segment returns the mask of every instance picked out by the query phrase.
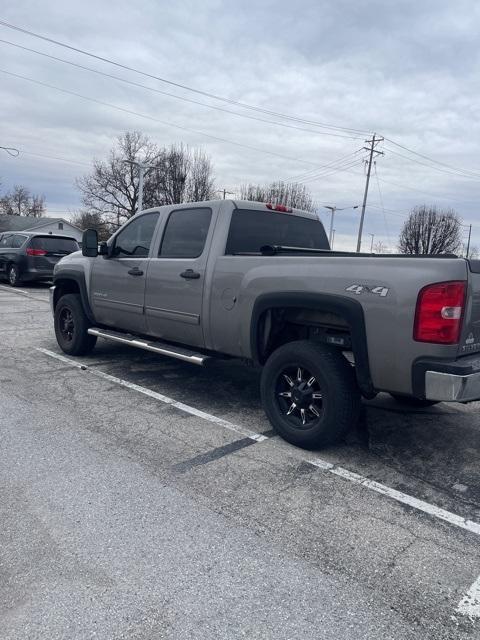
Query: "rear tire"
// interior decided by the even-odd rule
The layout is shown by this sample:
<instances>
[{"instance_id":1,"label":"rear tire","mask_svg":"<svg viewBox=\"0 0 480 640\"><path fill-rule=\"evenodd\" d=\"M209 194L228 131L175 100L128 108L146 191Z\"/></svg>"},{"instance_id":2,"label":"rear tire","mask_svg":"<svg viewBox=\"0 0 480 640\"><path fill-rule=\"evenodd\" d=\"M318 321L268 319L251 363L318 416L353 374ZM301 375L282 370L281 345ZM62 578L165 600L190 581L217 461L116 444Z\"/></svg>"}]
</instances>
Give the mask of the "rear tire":
<instances>
[{"instance_id":1,"label":"rear tire","mask_svg":"<svg viewBox=\"0 0 480 640\"><path fill-rule=\"evenodd\" d=\"M15 264L11 264L8 266L7 273L8 281L10 285L10 286L15 287L20 285L21 281L20 272L18 268Z\"/></svg>"},{"instance_id":2,"label":"rear tire","mask_svg":"<svg viewBox=\"0 0 480 640\"><path fill-rule=\"evenodd\" d=\"M91 325L84 311L79 294L66 294L60 298L55 308L54 319L55 332L57 341L61 349L67 354L76 356L85 355L93 349L96 343L97 338L88 334L88 329Z\"/></svg>"},{"instance_id":3,"label":"rear tire","mask_svg":"<svg viewBox=\"0 0 480 640\"><path fill-rule=\"evenodd\" d=\"M307 449L319 448L339 441L346 433L358 421L361 403L360 393L353 368L338 350L325 345L308 341L295 341L282 346L273 352L264 367L261 380L261 392L263 407L275 431L291 444Z\"/></svg>"},{"instance_id":4,"label":"rear tire","mask_svg":"<svg viewBox=\"0 0 480 640\"><path fill-rule=\"evenodd\" d=\"M405 396L394 394L390 394L393 399L398 403L408 407L417 408L424 408L436 405L440 402L426 399L422 399L410 396Z\"/></svg>"}]
</instances>

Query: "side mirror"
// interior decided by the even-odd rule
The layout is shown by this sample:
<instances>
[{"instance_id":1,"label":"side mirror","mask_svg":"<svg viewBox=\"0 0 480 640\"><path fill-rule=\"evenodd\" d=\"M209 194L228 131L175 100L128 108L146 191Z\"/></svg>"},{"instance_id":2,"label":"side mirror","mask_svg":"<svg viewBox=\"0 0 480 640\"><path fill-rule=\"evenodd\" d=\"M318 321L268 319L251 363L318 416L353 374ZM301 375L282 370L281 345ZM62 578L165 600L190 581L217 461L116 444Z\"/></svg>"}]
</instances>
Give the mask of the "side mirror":
<instances>
[{"instance_id":1,"label":"side mirror","mask_svg":"<svg viewBox=\"0 0 480 640\"><path fill-rule=\"evenodd\" d=\"M92 229L87 229L83 232L82 241L82 255L88 257L96 257L98 254L98 234L96 230Z\"/></svg>"}]
</instances>

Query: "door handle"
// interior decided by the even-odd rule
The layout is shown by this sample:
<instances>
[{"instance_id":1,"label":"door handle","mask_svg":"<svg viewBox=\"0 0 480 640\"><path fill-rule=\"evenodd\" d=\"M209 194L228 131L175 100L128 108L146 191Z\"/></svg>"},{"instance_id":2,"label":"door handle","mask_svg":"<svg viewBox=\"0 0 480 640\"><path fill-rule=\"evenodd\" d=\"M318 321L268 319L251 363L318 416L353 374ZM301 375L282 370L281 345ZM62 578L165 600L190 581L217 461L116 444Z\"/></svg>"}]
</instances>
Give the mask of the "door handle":
<instances>
[{"instance_id":1,"label":"door handle","mask_svg":"<svg viewBox=\"0 0 480 640\"><path fill-rule=\"evenodd\" d=\"M136 267L134 267L128 271L128 274L134 276L142 276L144 272Z\"/></svg>"},{"instance_id":2,"label":"door handle","mask_svg":"<svg viewBox=\"0 0 480 640\"><path fill-rule=\"evenodd\" d=\"M187 269L180 274L181 277L187 279L199 279L200 277L200 273L196 272L191 269Z\"/></svg>"}]
</instances>

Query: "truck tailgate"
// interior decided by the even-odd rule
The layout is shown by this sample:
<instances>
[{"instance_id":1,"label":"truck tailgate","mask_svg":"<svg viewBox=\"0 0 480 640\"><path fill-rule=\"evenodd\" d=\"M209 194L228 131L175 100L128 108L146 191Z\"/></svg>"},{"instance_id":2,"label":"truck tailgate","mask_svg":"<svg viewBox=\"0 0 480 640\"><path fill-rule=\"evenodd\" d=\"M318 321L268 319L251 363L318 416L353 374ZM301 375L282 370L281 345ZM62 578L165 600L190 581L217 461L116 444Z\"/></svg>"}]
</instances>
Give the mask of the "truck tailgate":
<instances>
[{"instance_id":1,"label":"truck tailgate","mask_svg":"<svg viewBox=\"0 0 480 640\"><path fill-rule=\"evenodd\" d=\"M480 352L480 260L470 260L469 263L468 282L467 303L460 342L459 343L459 356Z\"/></svg>"}]
</instances>

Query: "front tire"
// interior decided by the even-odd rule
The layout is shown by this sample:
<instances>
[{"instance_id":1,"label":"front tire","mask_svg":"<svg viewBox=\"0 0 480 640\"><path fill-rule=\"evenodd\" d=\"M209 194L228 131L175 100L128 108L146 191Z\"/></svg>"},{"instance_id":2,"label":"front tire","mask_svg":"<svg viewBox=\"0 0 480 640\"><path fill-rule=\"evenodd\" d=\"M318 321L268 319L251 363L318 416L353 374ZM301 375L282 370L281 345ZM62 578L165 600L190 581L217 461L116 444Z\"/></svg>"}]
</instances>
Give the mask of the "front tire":
<instances>
[{"instance_id":1,"label":"front tire","mask_svg":"<svg viewBox=\"0 0 480 640\"><path fill-rule=\"evenodd\" d=\"M275 431L291 444L308 449L319 448L339 441L358 420L360 411L361 399L353 368L338 350L325 345L308 341L295 341L282 346L273 352L264 367L261 380L261 393L264 409Z\"/></svg>"},{"instance_id":2,"label":"front tire","mask_svg":"<svg viewBox=\"0 0 480 640\"><path fill-rule=\"evenodd\" d=\"M55 332L57 341L61 349L67 354L76 356L85 355L93 349L96 343L97 338L88 334L88 329L91 325L83 309L81 299L78 294L66 294L60 298L55 308L54 319Z\"/></svg>"},{"instance_id":3,"label":"front tire","mask_svg":"<svg viewBox=\"0 0 480 640\"><path fill-rule=\"evenodd\" d=\"M8 281L10 285L10 286L14 287L19 286L21 282L20 273L19 269L18 268L15 264L10 264L7 271Z\"/></svg>"}]
</instances>

